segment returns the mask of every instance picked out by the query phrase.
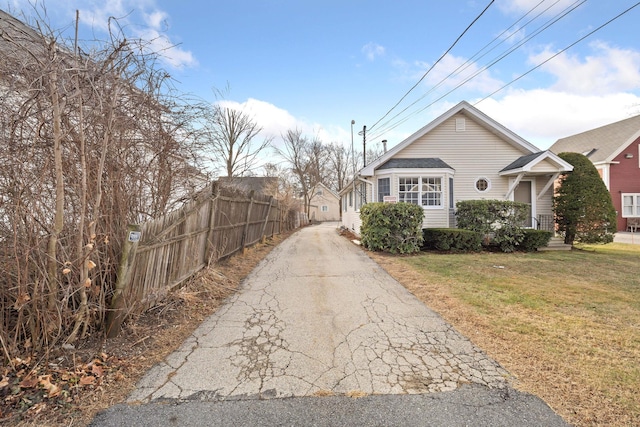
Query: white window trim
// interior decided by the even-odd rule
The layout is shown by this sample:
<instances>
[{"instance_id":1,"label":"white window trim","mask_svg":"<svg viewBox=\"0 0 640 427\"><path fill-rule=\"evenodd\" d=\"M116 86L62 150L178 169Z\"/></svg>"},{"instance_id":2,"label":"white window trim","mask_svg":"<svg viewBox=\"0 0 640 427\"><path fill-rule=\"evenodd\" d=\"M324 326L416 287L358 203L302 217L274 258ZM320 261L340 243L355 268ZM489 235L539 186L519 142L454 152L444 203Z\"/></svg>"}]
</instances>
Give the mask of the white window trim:
<instances>
[{"instance_id":1,"label":"white window trim","mask_svg":"<svg viewBox=\"0 0 640 427\"><path fill-rule=\"evenodd\" d=\"M445 175L419 174L415 174L408 173L404 174L397 175L396 193L398 197L398 201L400 202L400 178L418 178L419 182L419 185L422 185L422 178L439 178L441 183L440 198L441 206L434 206L422 205L421 198L419 206L426 210L444 210L446 205L445 184ZM420 197L422 197L422 193L421 191Z\"/></svg>"},{"instance_id":2,"label":"white window trim","mask_svg":"<svg viewBox=\"0 0 640 427\"><path fill-rule=\"evenodd\" d=\"M485 194L491 190L492 186L491 180L488 177L484 176L478 176L474 181L474 188L477 193L481 194ZM486 189L484 190L480 190L477 188L477 184L479 180L486 180L488 185Z\"/></svg>"},{"instance_id":3,"label":"white window trim","mask_svg":"<svg viewBox=\"0 0 640 427\"><path fill-rule=\"evenodd\" d=\"M329 210L329 209L328 205L322 205L321 208L321 212L328 212Z\"/></svg>"},{"instance_id":4,"label":"white window trim","mask_svg":"<svg viewBox=\"0 0 640 427\"><path fill-rule=\"evenodd\" d=\"M638 201L640 197L640 193L621 193L621 214L622 218L635 218L640 217L640 210L639 206ZM630 215L626 215L624 209L625 205L624 204L624 200L625 196L633 198L631 199L635 202L632 206L632 211L635 211Z\"/></svg>"}]
</instances>

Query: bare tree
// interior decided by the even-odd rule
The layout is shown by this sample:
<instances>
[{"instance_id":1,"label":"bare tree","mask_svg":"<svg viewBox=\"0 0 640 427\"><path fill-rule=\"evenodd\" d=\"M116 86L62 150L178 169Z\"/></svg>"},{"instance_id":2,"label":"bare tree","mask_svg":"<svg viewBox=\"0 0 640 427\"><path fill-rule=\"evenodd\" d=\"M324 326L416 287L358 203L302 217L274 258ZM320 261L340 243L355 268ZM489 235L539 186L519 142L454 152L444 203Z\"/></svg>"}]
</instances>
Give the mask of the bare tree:
<instances>
[{"instance_id":1,"label":"bare tree","mask_svg":"<svg viewBox=\"0 0 640 427\"><path fill-rule=\"evenodd\" d=\"M267 191L275 196L283 208L287 211L295 210L299 211L301 205L299 200L296 196L295 185L292 181L290 171L288 167L283 166L273 163L268 163L263 166L264 172L266 177L278 178L273 188L268 188Z\"/></svg>"},{"instance_id":2,"label":"bare tree","mask_svg":"<svg viewBox=\"0 0 640 427\"><path fill-rule=\"evenodd\" d=\"M318 186L327 180L330 172L327 166L329 160L328 151L321 141L316 138L311 140L302 135L302 131L298 129L293 130L288 130L282 137L284 144L283 149L276 149L279 155L283 157L288 164L289 168L296 178L299 189L307 215L310 214L311 203L316 193Z\"/></svg>"},{"instance_id":3,"label":"bare tree","mask_svg":"<svg viewBox=\"0 0 640 427\"><path fill-rule=\"evenodd\" d=\"M211 152L210 159L216 164L221 164L229 177L240 177L252 173L258 165L261 155L271 144L273 138L264 138L258 142L258 136L263 130L252 117L245 112L240 110L224 106L219 103L205 111L202 133L202 142L206 150Z\"/></svg>"},{"instance_id":4,"label":"bare tree","mask_svg":"<svg viewBox=\"0 0 640 427\"><path fill-rule=\"evenodd\" d=\"M350 150L346 149L342 144L333 143L327 147L328 151L329 166L331 171L327 184L333 191L340 192L352 176L354 167Z\"/></svg>"}]
</instances>

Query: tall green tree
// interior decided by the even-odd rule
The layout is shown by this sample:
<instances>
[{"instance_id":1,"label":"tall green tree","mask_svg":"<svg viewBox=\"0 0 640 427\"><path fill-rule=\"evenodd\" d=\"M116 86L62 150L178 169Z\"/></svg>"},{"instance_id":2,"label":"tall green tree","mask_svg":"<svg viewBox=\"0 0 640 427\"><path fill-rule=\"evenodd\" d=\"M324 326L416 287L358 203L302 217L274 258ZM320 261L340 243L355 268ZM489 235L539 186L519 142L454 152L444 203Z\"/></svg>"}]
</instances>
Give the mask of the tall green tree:
<instances>
[{"instance_id":1,"label":"tall green tree","mask_svg":"<svg viewBox=\"0 0 640 427\"><path fill-rule=\"evenodd\" d=\"M587 157L579 153L560 153L559 156L574 167L573 171L563 174L560 178L560 185L554 197L554 209L558 231L564 235L566 244L573 244L575 240L586 243L607 243L612 241L616 228L616 212L609 192L595 167Z\"/></svg>"}]
</instances>

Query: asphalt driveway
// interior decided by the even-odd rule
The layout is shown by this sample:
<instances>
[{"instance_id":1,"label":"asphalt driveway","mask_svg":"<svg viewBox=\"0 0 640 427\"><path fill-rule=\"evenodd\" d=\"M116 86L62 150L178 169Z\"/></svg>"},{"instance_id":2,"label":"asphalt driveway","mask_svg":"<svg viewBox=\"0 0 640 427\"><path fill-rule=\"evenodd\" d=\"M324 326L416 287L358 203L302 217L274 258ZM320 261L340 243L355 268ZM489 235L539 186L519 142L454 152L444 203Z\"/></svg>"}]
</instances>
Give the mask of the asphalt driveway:
<instances>
[{"instance_id":1,"label":"asphalt driveway","mask_svg":"<svg viewBox=\"0 0 640 427\"><path fill-rule=\"evenodd\" d=\"M517 392L509 386L509 373L418 300L369 258L361 249L339 236L334 223L305 227L275 248L244 281L239 291L215 314L206 320L178 350L148 372L125 404L118 405L98 415L92 425L98 426L127 425L479 425L567 425L538 397Z\"/></svg>"}]
</instances>

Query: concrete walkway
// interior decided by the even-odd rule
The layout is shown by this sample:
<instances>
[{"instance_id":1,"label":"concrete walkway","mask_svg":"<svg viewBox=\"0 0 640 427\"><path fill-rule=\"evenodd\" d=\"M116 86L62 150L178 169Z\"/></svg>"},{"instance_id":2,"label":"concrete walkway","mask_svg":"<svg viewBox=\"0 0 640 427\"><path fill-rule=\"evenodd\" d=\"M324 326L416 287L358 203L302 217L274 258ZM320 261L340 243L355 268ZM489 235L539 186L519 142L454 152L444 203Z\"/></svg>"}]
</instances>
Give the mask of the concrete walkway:
<instances>
[{"instance_id":1,"label":"concrete walkway","mask_svg":"<svg viewBox=\"0 0 640 427\"><path fill-rule=\"evenodd\" d=\"M171 407L179 425L233 425L257 425L304 424L313 418L313 425L397 425L398 417L386 419L414 395L409 411L424 412L448 425L467 425L482 412L487 418L479 418L470 425L565 425L563 421L537 397L516 392L509 385L507 372L394 280L357 247L338 235L334 223L303 228L274 249L243 282L240 290L215 314L205 321L179 349L146 375L128 400L129 405L119 405L98 416L92 425L158 425L167 423L167 402L179 404ZM287 413L276 422L267 422L266 413L284 405ZM378 423L368 424L352 417L374 417ZM342 409L345 417L340 423L335 417ZM213 413L226 415L216 423ZM315 414L310 408L321 408ZM256 418L246 420L253 412ZM344 410L355 405L358 409Z\"/></svg>"},{"instance_id":2,"label":"concrete walkway","mask_svg":"<svg viewBox=\"0 0 640 427\"><path fill-rule=\"evenodd\" d=\"M627 232L617 232L614 236L614 242L620 243L635 244L640 244L640 233L636 232L635 233Z\"/></svg>"}]
</instances>

